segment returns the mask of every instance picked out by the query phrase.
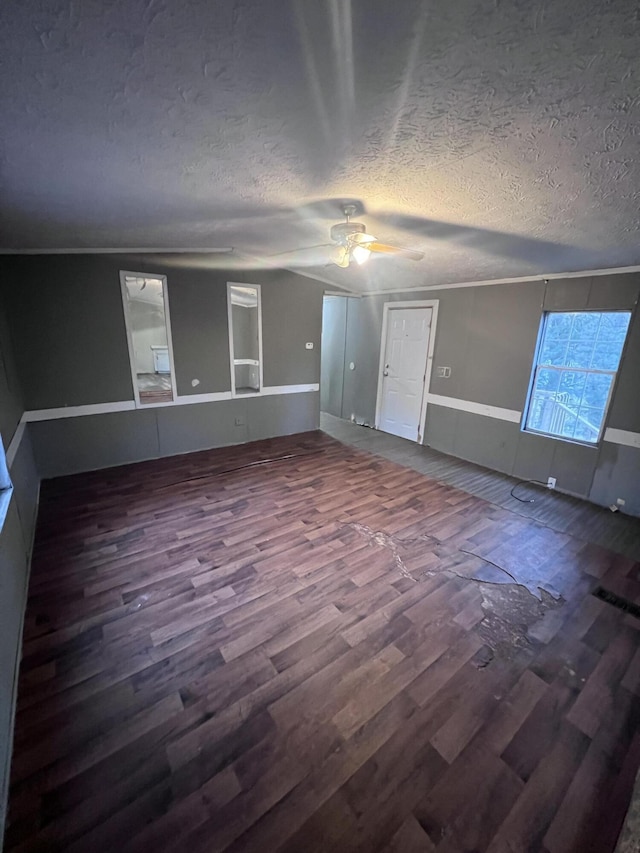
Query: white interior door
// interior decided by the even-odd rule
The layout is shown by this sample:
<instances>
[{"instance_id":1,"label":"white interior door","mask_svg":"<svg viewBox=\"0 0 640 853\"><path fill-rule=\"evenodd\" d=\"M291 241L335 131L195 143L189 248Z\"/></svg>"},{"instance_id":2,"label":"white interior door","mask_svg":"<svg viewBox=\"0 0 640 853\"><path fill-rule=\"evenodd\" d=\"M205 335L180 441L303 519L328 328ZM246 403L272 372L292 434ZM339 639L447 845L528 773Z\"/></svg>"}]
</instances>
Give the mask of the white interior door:
<instances>
[{"instance_id":1,"label":"white interior door","mask_svg":"<svg viewBox=\"0 0 640 853\"><path fill-rule=\"evenodd\" d=\"M389 433L415 441L419 440L420 424L432 315L432 308L416 308L398 309L389 309L381 392L381 402L378 428Z\"/></svg>"}]
</instances>

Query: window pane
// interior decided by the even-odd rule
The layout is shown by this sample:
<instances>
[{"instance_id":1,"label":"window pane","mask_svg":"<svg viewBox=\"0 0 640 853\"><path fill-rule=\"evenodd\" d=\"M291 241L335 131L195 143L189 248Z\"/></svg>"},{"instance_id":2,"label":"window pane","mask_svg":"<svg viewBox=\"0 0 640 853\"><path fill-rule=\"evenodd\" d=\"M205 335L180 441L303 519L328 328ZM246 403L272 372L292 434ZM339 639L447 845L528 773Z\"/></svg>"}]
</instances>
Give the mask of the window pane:
<instances>
[{"instance_id":1,"label":"window pane","mask_svg":"<svg viewBox=\"0 0 640 853\"><path fill-rule=\"evenodd\" d=\"M598 334L599 340L608 340L617 342L620 346L621 351L626 335L630 320L630 312L610 312L608 313L603 313Z\"/></svg>"},{"instance_id":2,"label":"window pane","mask_svg":"<svg viewBox=\"0 0 640 853\"><path fill-rule=\"evenodd\" d=\"M598 409L586 407L580 407L578 413L575 434L576 439L582 441L593 442L597 441L600 430L600 426L604 417L604 409Z\"/></svg>"},{"instance_id":3,"label":"window pane","mask_svg":"<svg viewBox=\"0 0 640 853\"><path fill-rule=\"evenodd\" d=\"M574 315L569 313L550 313L548 316L545 333L545 337L551 340L565 339L565 341L569 339Z\"/></svg>"},{"instance_id":4,"label":"window pane","mask_svg":"<svg viewBox=\"0 0 640 853\"><path fill-rule=\"evenodd\" d=\"M598 312L583 312L574 314L574 321L571 336L572 340L577 340L591 342L595 339L599 327L601 314Z\"/></svg>"},{"instance_id":5,"label":"window pane","mask_svg":"<svg viewBox=\"0 0 640 853\"><path fill-rule=\"evenodd\" d=\"M565 366L572 367L589 367L591 362L594 345L592 342L575 341L571 340L568 345Z\"/></svg>"},{"instance_id":6,"label":"window pane","mask_svg":"<svg viewBox=\"0 0 640 853\"><path fill-rule=\"evenodd\" d=\"M620 358L620 351L616 346L606 342L598 342L594 351L590 366L594 369L603 370L616 370L618 366Z\"/></svg>"},{"instance_id":7,"label":"window pane","mask_svg":"<svg viewBox=\"0 0 640 853\"><path fill-rule=\"evenodd\" d=\"M585 386L587 379L587 374L582 371L562 371L560 374L560 380L558 388L558 398L561 402L575 406L579 406L584 392Z\"/></svg>"},{"instance_id":8,"label":"window pane","mask_svg":"<svg viewBox=\"0 0 640 853\"><path fill-rule=\"evenodd\" d=\"M559 366L565 366L567 359L567 350L569 343L569 339L550 339L545 336L541 350L540 357L540 364Z\"/></svg>"},{"instance_id":9,"label":"window pane","mask_svg":"<svg viewBox=\"0 0 640 853\"><path fill-rule=\"evenodd\" d=\"M583 404L605 410L613 378L612 374L603 374L595 373L588 375L584 391L584 397Z\"/></svg>"},{"instance_id":10,"label":"window pane","mask_svg":"<svg viewBox=\"0 0 640 853\"><path fill-rule=\"evenodd\" d=\"M527 419L526 428L556 436L588 442L597 442L602 425L612 378L609 374L591 374L586 371L556 371L546 368L539 371L538 378L542 378L544 373L545 385L536 380L532 395ZM549 374L556 374L557 379L554 383Z\"/></svg>"},{"instance_id":11,"label":"window pane","mask_svg":"<svg viewBox=\"0 0 640 853\"><path fill-rule=\"evenodd\" d=\"M546 368L540 368L536 382L536 386L545 391L557 391L557 390L561 375L560 371L553 370Z\"/></svg>"},{"instance_id":12,"label":"window pane","mask_svg":"<svg viewBox=\"0 0 640 853\"><path fill-rule=\"evenodd\" d=\"M577 422L576 416L570 410L566 409L559 412L558 427L558 435L565 438L574 439Z\"/></svg>"}]
</instances>

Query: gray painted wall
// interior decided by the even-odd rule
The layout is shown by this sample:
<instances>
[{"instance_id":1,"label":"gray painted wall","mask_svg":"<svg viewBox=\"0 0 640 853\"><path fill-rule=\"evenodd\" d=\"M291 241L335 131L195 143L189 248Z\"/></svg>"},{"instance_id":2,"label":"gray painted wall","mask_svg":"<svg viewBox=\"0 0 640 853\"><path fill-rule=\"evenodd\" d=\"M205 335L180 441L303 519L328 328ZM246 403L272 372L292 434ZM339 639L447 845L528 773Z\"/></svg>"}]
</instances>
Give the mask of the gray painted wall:
<instances>
[{"instance_id":1,"label":"gray painted wall","mask_svg":"<svg viewBox=\"0 0 640 853\"><path fill-rule=\"evenodd\" d=\"M38 468L42 477L46 478L119 465L142 460L241 443L316 429L319 421L319 394L315 392L272 396L239 398L219 402L162 407L58 419L29 424Z\"/></svg>"},{"instance_id":2,"label":"gray painted wall","mask_svg":"<svg viewBox=\"0 0 640 853\"><path fill-rule=\"evenodd\" d=\"M429 299L440 300L433 366L450 366L451 378L431 377L431 393L518 411L525 407L542 311L554 309L577 310L584 308L596 310L634 309L640 293L640 274L628 274L524 283L339 300L346 303L346 338L343 367L354 361L355 371L344 369L342 404L336 414L374 424L384 302ZM620 497L626 498L625 511L640 516L640 450L603 442L596 448L522 432L518 424L430 404L427 411L425 443L440 450L519 477L543 480L555 475L559 489L607 506ZM640 433L640 396L638 382L640 362L640 317L635 310L608 416L606 426ZM325 340L336 343L329 360L340 359L342 316L325 310Z\"/></svg>"},{"instance_id":3,"label":"gray painted wall","mask_svg":"<svg viewBox=\"0 0 640 853\"><path fill-rule=\"evenodd\" d=\"M231 390L230 380L226 281L262 284L264 382L265 386L319 383L322 298L322 284L286 271L227 272L174 266L153 257L105 256L39 256L11 258L3 261L13 273L17 286L7 287L7 306L15 341L18 370L27 410L133 400L133 393L118 270L166 274L178 395L183 396ZM304 349L307 341L314 342L314 350Z\"/></svg>"},{"instance_id":4,"label":"gray painted wall","mask_svg":"<svg viewBox=\"0 0 640 853\"><path fill-rule=\"evenodd\" d=\"M0 532L0 844L3 835L6 813L13 724L24 612L26 601L28 577L36 515L39 480L36 470L28 434L25 434L10 469L13 491L6 516ZM22 414L22 395L17 380L11 344L11 335L6 321L4 306L0 305L0 428L5 451L9 446Z\"/></svg>"},{"instance_id":5,"label":"gray painted wall","mask_svg":"<svg viewBox=\"0 0 640 853\"><path fill-rule=\"evenodd\" d=\"M16 341L16 361L27 410L133 400L133 394L118 271L166 274L178 394L183 397L231 390L228 335L227 280L262 285L264 386L319 383L322 304L322 285L289 272L261 271L240 274L171 265L165 258L98 256L14 257L5 261L10 277L4 289L11 327ZM313 429L319 422L319 394L305 393L156 408L31 423L29 431L41 477L47 477ZM307 341L315 343L312 351L304 348Z\"/></svg>"},{"instance_id":6,"label":"gray painted wall","mask_svg":"<svg viewBox=\"0 0 640 853\"><path fill-rule=\"evenodd\" d=\"M83 256L72 257L52 256L48 257L22 257L3 261L13 273L12 280L4 285L9 322L12 330L19 376L23 390L26 410L134 399L122 302L118 277L121 267L112 256L91 257Z\"/></svg>"}]
</instances>

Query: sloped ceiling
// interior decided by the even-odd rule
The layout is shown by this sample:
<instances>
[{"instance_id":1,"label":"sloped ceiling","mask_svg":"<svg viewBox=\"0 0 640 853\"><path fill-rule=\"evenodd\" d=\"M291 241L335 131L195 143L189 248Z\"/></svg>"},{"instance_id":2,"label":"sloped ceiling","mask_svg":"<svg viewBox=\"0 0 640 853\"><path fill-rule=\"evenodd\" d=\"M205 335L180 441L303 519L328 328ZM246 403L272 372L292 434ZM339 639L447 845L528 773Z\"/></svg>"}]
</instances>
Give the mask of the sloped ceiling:
<instances>
[{"instance_id":1,"label":"sloped ceiling","mask_svg":"<svg viewBox=\"0 0 640 853\"><path fill-rule=\"evenodd\" d=\"M0 5L0 246L6 248L178 248L233 247L232 255L196 258L199 265L288 266L354 289L402 287L627 265L640 263L640 8L635 0L402 1L360 0L40 0L9 0ZM379 258L358 269L325 268L326 250L271 257L277 253L327 242L330 224L340 218L341 199L355 199L366 229L382 240L423 250L423 261Z\"/></svg>"}]
</instances>

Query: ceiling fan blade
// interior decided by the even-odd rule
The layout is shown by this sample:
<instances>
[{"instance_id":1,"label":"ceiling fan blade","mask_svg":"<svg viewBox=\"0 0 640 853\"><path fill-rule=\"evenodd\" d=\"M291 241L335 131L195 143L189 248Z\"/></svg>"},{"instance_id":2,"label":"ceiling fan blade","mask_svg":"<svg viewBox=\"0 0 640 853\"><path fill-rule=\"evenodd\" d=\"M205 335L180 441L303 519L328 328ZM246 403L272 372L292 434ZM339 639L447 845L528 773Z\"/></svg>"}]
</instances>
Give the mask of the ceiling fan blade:
<instances>
[{"instance_id":1,"label":"ceiling fan blade","mask_svg":"<svg viewBox=\"0 0 640 853\"><path fill-rule=\"evenodd\" d=\"M377 242L377 239L372 235L365 232L359 232L351 235L349 240L353 243L361 244L365 246L370 243Z\"/></svg>"},{"instance_id":2,"label":"ceiling fan blade","mask_svg":"<svg viewBox=\"0 0 640 853\"><path fill-rule=\"evenodd\" d=\"M268 255L269 258L278 258L290 255L302 256L305 252L310 252L318 249L334 247L335 243L323 243L291 250L283 252Z\"/></svg>"},{"instance_id":3,"label":"ceiling fan blade","mask_svg":"<svg viewBox=\"0 0 640 853\"><path fill-rule=\"evenodd\" d=\"M381 243L374 241L362 243L369 251L376 253L398 255L412 260L419 261L424 257L424 253L419 251L390 245Z\"/></svg>"},{"instance_id":4,"label":"ceiling fan blade","mask_svg":"<svg viewBox=\"0 0 640 853\"><path fill-rule=\"evenodd\" d=\"M350 252L349 247L337 246L331 256L331 262L336 265L342 268L348 268L350 264Z\"/></svg>"}]
</instances>

